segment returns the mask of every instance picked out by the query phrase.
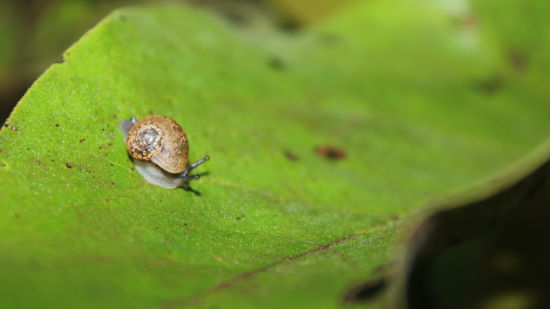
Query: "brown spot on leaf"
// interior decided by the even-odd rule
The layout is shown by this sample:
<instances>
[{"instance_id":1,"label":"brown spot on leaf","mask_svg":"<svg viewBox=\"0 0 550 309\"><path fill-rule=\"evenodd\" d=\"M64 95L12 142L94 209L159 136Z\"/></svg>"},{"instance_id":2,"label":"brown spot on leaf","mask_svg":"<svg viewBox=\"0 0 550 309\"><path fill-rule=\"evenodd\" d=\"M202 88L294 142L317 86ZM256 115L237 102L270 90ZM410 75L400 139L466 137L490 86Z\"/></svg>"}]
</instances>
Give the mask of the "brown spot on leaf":
<instances>
[{"instance_id":1,"label":"brown spot on leaf","mask_svg":"<svg viewBox=\"0 0 550 309\"><path fill-rule=\"evenodd\" d=\"M71 163L66 163L66 167L69 168L73 168L73 164Z\"/></svg>"},{"instance_id":2,"label":"brown spot on leaf","mask_svg":"<svg viewBox=\"0 0 550 309\"><path fill-rule=\"evenodd\" d=\"M482 81L478 83L478 88L483 92L487 94L493 94L497 91L502 88L504 81L501 75L499 74L495 74L487 79Z\"/></svg>"},{"instance_id":3,"label":"brown spot on leaf","mask_svg":"<svg viewBox=\"0 0 550 309\"><path fill-rule=\"evenodd\" d=\"M56 127L60 127L60 124L56 123L55 126Z\"/></svg>"},{"instance_id":4,"label":"brown spot on leaf","mask_svg":"<svg viewBox=\"0 0 550 309\"><path fill-rule=\"evenodd\" d=\"M244 218L245 216L246 215L242 214L241 215L236 217L236 220L240 220Z\"/></svg>"},{"instance_id":5,"label":"brown spot on leaf","mask_svg":"<svg viewBox=\"0 0 550 309\"><path fill-rule=\"evenodd\" d=\"M284 60L276 56L272 56L269 60L269 62L268 62L270 67L276 70L280 70L281 71L285 69L286 69L286 64Z\"/></svg>"},{"instance_id":6,"label":"brown spot on leaf","mask_svg":"<svg viewBox=\"0 0 550 309\"><path fill-rule=\"evenodd\" d=\"M40 166L44 166L44 162L39 158L33 158L32 161L38 165Z\"/></svg>"},{"instance_id":7,"label":"brown spot on leaf","mask_svg":"<svg viewBox=\"0 0 550 309\"><path fill-rule=\"evenodd\" d=\"M528 62L527 55L523 52L517 49L513 49L508 52L508 60L512 66L516 71L517 72L523 72L527 68Z\"/></svg>"},{"instance_id":8,"label":"brown spot on leaf","mask_svg":"<svg viewBox=\"0 0 550 309\"><path fill-rule=\"evenodd\" d=\"M476 28L478 24L478 20L477 19L474 15L470 14L466 14L466 15L459 16L453 19L454 22L459 26L468 29L474 29Z\"/></svg>"},{"instance_id":9,"label":"brown spot on leaf","mask_svg":"<svg viewBox=\"0 0 550 309\"><path fill-rule=\"evenodd\" d=\"M347 155L345 151L339 148L333 146L327 145L323 146L319 146L315 147L315 152L319 155L327 159L332 160L340 160L346 158Z\"/></svg>"},{"instance_id":10,"label":"brown spot on leaf","mask_svg":"<svg viewBox=\"0 0 550 309\"><path fill-rule=\"evenodd\" d=\"M85 139L80 139L79 142L82 143L86 141Z\"/></svg>"},{"instance_id":11,"label":"brown spot on leaf","mask_svg":"<svg viewBox=\"0 0 550 309\"><path fill-rule=\"evenodd\" d=\"M283 153L286 158L291 161L297 161L299 159L297 155L290 151L286 150Z\"/></svg>"}]
</instances>

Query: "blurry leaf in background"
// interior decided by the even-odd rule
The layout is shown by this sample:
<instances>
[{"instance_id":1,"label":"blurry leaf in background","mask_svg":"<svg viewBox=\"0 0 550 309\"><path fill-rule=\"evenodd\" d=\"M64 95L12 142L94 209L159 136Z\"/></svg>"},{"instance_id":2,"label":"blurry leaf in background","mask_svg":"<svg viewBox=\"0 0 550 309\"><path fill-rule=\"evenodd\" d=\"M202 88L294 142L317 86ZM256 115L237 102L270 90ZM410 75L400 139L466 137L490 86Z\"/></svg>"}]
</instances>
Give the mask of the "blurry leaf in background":
<instances>
[{"instance_id":1,"label":"blurry leaf in background","mask_svg":"<svg viewBox=\"0 0 550 309\"><path fill-rule=\"evenodd\" d=\"M86 0L32 0L26 1L10 0L0 2L0 123L4 121L24 92L42 71L59 58L62 52L71 44L109 12L118 7L148 3L188 3L220 13L229 17L243 18L247 13L243 8L254 6L268 7L265 0L176 0L172 1L136 0L116 0L112 1ZM290 20L296 15L295 9L275 11L272 17L279 16L275 19ZM327 14L326 10L334 6L329 3L337 1L324 1L324 14ZM305 3L298 7L299 12L304 4L311 5L311 9L316 12L317 5L313 3ZM289 17L280 17L284 13ZM280 0L272 0L275 4Z\"/></svg>"},{"instance_id":2,"label":"blurry leaf in background","mask_svg":"<svg viewBox=\"0 0 550 309\"><path fill-rule=\"evenodd\" d=\"M61 53L65 49L113 8L118 4L126 3L130 1L101 1L75 0L23 1L9 0L0 2L0 118L2 123L13 107L34 79L48 66L60 57Z\"/></svg>"}]
</instances>

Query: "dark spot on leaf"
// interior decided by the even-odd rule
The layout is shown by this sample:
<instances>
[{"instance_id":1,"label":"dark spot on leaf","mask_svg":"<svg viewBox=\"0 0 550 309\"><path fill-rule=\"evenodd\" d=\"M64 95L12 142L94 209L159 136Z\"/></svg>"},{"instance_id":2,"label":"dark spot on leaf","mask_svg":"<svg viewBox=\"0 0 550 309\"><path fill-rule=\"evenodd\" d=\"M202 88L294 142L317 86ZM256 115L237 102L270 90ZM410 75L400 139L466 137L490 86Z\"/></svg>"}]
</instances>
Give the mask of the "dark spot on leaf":
<instances>
[{"instance_id":1,"label":"dark spot on leaf","mask_svg":"<svg viewBox=\"0 0 550 309\"><path fill-rule=\"evenodd\" d=\"M383 279L379 279L372 281L353 286L347 291L343 298L343 301L345 304L349 304L365 302L373 299L380 295L381 292L385 289L386 285L386 281Z\"/></svg>"},{"instance_id":2,"label":"dark spot on leaf","mask_svg":"<svg viewBox=\"0 0 550 309\"><path fill-rule=\"evenodd\" d=\"M244 14L235 10L225 10L223 13L224 17L225 17L232 22L236 24L241 26L246 24L248 21L246 14Z\"/></svg>"},{"instance_id":3,"label":"dark spot on leaf","mask_svg":"<svg viewBox=\"0 0 550 309\"><path fill-rule=\"evenodd\" d=\"M504 82L502 76L498 74L496 74L491 77L478 83L478 88L484 93L489 94L493 94L497 91L502 88Z\"/></svg>"},{"instance_id":4,"label":"dark spot on leaf","mask_svg":"<svg viewBox=\"0 0 550 309\"><path fill-rule=\"evenodd\" d=\"M296 32L298 31L300 27L299 28L300 25L298 21L288 19L283 21L279 24L281 29L287 32L292 33Z\"/></svg>"},{"instance_id":5,"label":"dark spot on leaf","mask_svg":"<svg viewBox=\"0 0 550 309\"><path fill-rule=\"evenodd\" d=\"M332 160L340 160L346 158L347 155L345 151L339 148L333 146L327 145L323 146L319 146L315 147L315 152L319 155L327 159Z\"/></svg>"},{"instance_id":6,"label":"dark spot on leaf","mask_svg":"<svg viewBox=\"0 0 550 309\"><path fill-rule=\"evenodd\" d=\"M235 24L240 26L245 25L248 21L247 15L242 13L236 10L222 9L221 8L223 16L223 17L227 18L229 21ZM220 8L217 9L220 10Z\"/></svg>"},{"instance_id":7,"label":"dark spot on leaf","mask_svg":"<svg viewBox=\"0 0 550 309\"><path fill-rule=\"evenodd\" d=\"M81 143L85 142L85 139L80 139L79 142Z\"/></svg>"},{"instance_id":8,"label":"dark spot on leaf","mask_svg":"<svg viewBox=\"0 0 550 309\"><path fill-rule=\"evenodd\" d=\"M112 146L112 143L108 143L108 146Z\"/></svg>"},{"instance_id":9,"label":"dark spot on leaf","mask_svg":"<svg viewBox=\"0 0 550 309\"><path fill-rule=\"evenodd\" d=\"M105 148L103 144L100 144L99 147L99 149L104 149Z\"/></svg>"},{"instance_id":10,"label":"dark spot on leaf","mask_svg":"<svg viewBox=\"0 0 550 309\"><path fill-rule=\"evenodd\" d=\"M528 64L528 60L527 55L523 52L517 49L513 49L508 52L508 60L512 66L516 71L517 72L522 72L526 69Z\"/></svg>"},{"instance_id":11,"label":"dark spot on leaf","mask_svg":"<svg viewBox=\"0 0 550 309\"><path fill-rule=\"evenodd\" d=\"M59 127L61 125L57 123L56 122L55 127Z\"/></svg>"},{"instance_id":12,"label":"dark spot on leaf","mask_svg":"<svg viewBox=\"0 0 550 309\"><path fill-rule=\"evenodd\" d=\"M119 117L115 114L114 113L112 117L114 118L112 119L116 119Z\"/></svg>"},{"instance_id":13,"label":"dark spot on leaf","mask_svg":"<svg viewBox=\"0 0 550 309\"><path fill-rule=\"evenodd\" d=\"M279 71L286 69L286 64L284 60L279 57L275 56L274 56L270 58L268 64L269 62L270 67L276 70L280 70Z\"/></svg>"},{"instance_id":14,"label":"dark spot on leaf","mask_svg":"<svg viewBox=\"0 0 550 309\"><path fill-rule=\"evenodd\" d=\"M288 160L293 161L297 161L299 159L297 155L287 150L286 149L283 153Z\"/></svg>"},{"instance_id":15,"label":"dark spot on leaf","mask_svg":"<svg viewBox=\"0 0 550 309\"><path fill-rule=\"evenodd\" d=\"M241 215L236 217L236 220L240 220L244 218L245 216L246 215L242 214Z\"/></svg>"},{"instance_id":16,"label":"dark spot on leaf","mask_svg":"<svg viewBox=\"0 0 550 309\"><path fill-rule=\"evenodd\" d=\"M110 184L113 186L115 186L115 183L113 182Z\"/></svg>"},{"instance_id":17,"label":"dark spot on leaf","mask_svg":"<svg viewBox=\"0 0 550 309\"><path fill-rule=\"evenodd\" d=\"M66 167L69 168L73 168L73 164L69 163L66 163Z\"/></svg>"},{"instance_id":18,"label":"dark spot on leaf","mask_svg":"<svg viewBox=\"0 0 550 309\"><path fill-rule=\"evenodd\" d=\"M64 55L61 55L57 60L56 58L55 63L61 64L65 62Z\"/></svg>"}]
</instances>

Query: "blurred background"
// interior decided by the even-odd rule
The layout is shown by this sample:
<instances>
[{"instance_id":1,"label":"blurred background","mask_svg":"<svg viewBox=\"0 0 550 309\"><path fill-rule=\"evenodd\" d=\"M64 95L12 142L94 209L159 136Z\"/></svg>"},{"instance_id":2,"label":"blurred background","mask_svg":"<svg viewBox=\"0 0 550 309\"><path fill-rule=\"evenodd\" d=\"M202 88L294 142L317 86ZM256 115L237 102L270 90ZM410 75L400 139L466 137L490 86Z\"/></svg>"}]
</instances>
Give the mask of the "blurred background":
<instances>
[{"instance_id":1,"label":"blurred background","mask_svg":"<svg viewBox=\"0 0 550 309\"><path fill-rule=\"evenodd\" d=\"M178 0L167 1L157 0L1 0L0 5L0 122L4 123L15 105L36 78L51 64L61 57L62 52L110 12L116 8L141 4L180 3L191 5L220 14L235 24L246 25L247 19L245 12L260 11L277 25L286 30L294 31L302 25L315 21L351 1L349 0L305 0L301 1L283 0Z\"/></svg>"}]
</instances>

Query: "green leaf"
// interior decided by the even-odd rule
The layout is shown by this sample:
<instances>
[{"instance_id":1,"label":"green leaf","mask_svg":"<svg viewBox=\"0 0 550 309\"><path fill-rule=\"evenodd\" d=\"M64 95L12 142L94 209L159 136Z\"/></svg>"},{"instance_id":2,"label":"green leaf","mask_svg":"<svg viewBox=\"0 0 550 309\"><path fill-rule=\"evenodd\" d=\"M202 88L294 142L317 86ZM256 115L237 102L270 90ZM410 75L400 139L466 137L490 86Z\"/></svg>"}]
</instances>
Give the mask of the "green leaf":
<instances>
[{"instance_id":1,"label":"green leaf","mask_svg":"<svg viewBox=\"0 0 550 309\"><path fill-rule=\"evenodd\" d=\"M53 64L27 92L0 133L0 292L3 307L140 307L217 306L241 308L340 307L356 283L376 280L392 272L392 261L399 260L402 232L446 197L481 183L473 192L488 192L492 187L490 180L548 137L549 92L544 81L548 42L541 38L535 47L530 41L497 39L507 31L490 8L503 5L501 1L481 2L472 9L441 6L436 1L363 1L300 33L290 35L260 28L236 28L206 13L178 6L137 8L115 11L64 53L64 62ZM191 161L208 154L213 159L199 169L210 173L192 184L201 197L182 190L167 190L147 184L133 168L117 127L120 120L154 114L167 115L180 123L189 135ZM331 146L346 157L334 160L314 148ZM512 17L522 19L525 10L509 11ZM541 21L535 18L524 27L538 27ZM468 22L474 16L485 19L480 24ZM530 9L549 6L538 0Z\"/></svg>"}]
</instances>

